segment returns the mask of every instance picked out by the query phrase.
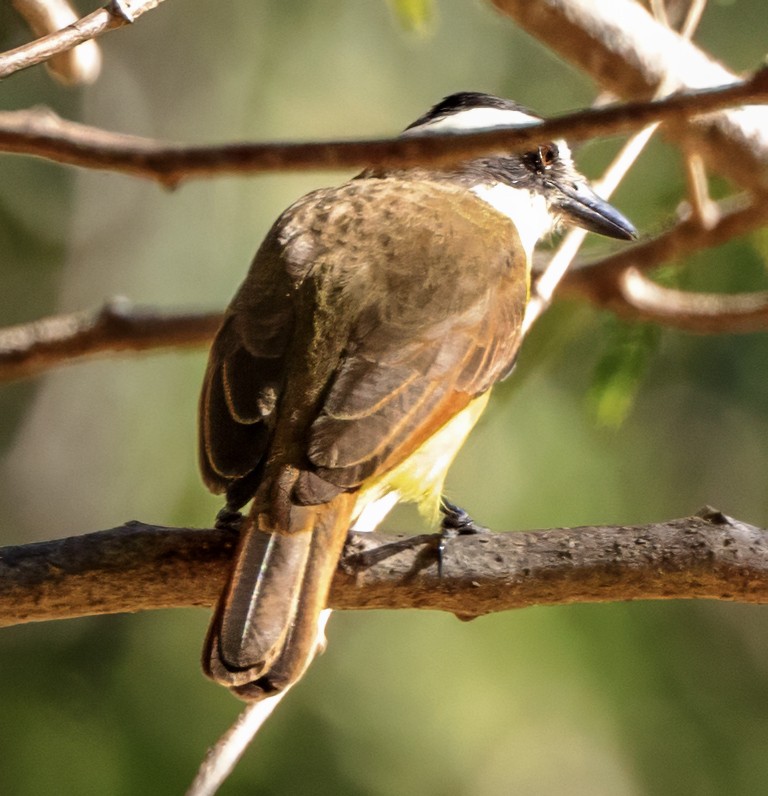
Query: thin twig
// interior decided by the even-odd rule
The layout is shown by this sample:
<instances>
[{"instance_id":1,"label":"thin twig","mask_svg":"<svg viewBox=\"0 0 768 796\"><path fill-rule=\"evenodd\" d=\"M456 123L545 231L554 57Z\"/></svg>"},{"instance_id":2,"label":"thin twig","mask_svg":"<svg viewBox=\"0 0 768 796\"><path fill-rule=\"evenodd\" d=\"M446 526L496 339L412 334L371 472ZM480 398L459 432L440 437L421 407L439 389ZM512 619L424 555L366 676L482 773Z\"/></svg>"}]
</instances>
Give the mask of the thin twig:
<instances>
[{"instance_id":1,"label":"thin twig","mask_svg":"<svg viewBox=\"0 0 768 796\"><path fill-rule=\"evenodd\" d=\"M265 699L247 706L240 714L237 719L209 750L202 762L195 778L185 796L211 796L217 792L263 725L282 700L289 693L293 683L282 690Z\"/></svg>"},{"instance_id":2,"label":"thin twig","mask_svg":"<svg viewBox=\"0 0 768 796\"><path fill-rule=\"evenodd\" d=\"M691 40L700 22L707 4L707 0L691 0L685 14L685 19L679 30L680 36L686 40Z\"/></svg>"},{"instance_id":3,"label":"thin twig","mask_svg":"<svg viewBox=\"0 0 768 796\"><path fill-rule=\"evenodd\" d=\"M684 152L686 178L693 216L702 227L708 228L716 224L718 219L718 212L717 203L710 197L706 168L703 160L698 152Z\"/></svg>"},{"instance_id":4,"label":"thin twig","mask_svg":"<svg viewBox=\"0 0 768 796\"><path fill-rule=\"evenodd\" d=\"M654 121L675 121L681 124L692 116L746 103L768 101L768 67L764 67L744 82L649 102L632 103L583 110L529 126L470 133L447 133L379 139L297 143L249 143L186 147L123 134L116 134L57 118L52 113L33 110L0 112L0 151L34 155L67 164L133 174L173 186L185 179L212 175L373 167L405 167L423 164L439 165L501 149L521 149L554 139L584 140L599 136L631 133Z\"/></svg>"},{"instance_id":5,"label":"thin twig","mask_svg":"<svg viewBox=\"0 0 768 796\"><path fill-rule=\"evenodd\" d=\"M94 82L99 74L102 60L99 46L96 41L89 40L71 49L51 56L46 65L50 73L57 79L66 85L88 84ZM78 17L68 0L12 0L12 4L19 14L24 18L34 34L39 37L54 33L77 21Z\"/></svg>"},{"instance_id":6,"label":"thin twig","mask_svg":"<svg viewBox=\"0 0 768 796\"><path fill-rule=\"evenodd\" d=\"M81 44L132 22L145 13L155 8L163 0L131 0L130 4L113 2L58 31L42 37L34 41L0 54L0 80L18 71L46 61Z\"/></svg>"},{"instance_id":7,"label":"thin twig","mask_svg":"<svg viewBox=\"0 0 768 796\"><path fill-rule=\"evenodd\" d=\"M637 319L663 324L669 318L667 325L688 331L703 333L711 332L712 328L727 324L730 332L748 333L768 330L768 291L734 294L693 293L670 288L657 284L635 268L629 268L623 273L618 285L627 304L637 311Z\"/></svg>"}]
</instances>

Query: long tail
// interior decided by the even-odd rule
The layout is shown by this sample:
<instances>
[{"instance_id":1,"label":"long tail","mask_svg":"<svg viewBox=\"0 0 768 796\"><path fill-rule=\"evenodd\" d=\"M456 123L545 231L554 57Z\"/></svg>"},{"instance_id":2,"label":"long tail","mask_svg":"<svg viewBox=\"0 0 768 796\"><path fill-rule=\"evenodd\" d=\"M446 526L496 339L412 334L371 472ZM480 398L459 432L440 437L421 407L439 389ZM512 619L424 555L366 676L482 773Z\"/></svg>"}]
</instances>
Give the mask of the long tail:
<instances>
[{"instance_id":1,"label":"long tail","mask_svg":"<svg viewBox=\"0 0 768 796\"><path fill-rule=\"evenodd\" d=\"M282 690L302 676L323 641L321 615L326 605L329 589L346 537L354 504L354 495L342 494L328 503L315 507L311 530L288 534L264 532L253 525L243 534L230 581L220 600L210 626L203 653L203 669L214 680L229 687L239 697L253 702Z\"/></svg>"}]
</instances>

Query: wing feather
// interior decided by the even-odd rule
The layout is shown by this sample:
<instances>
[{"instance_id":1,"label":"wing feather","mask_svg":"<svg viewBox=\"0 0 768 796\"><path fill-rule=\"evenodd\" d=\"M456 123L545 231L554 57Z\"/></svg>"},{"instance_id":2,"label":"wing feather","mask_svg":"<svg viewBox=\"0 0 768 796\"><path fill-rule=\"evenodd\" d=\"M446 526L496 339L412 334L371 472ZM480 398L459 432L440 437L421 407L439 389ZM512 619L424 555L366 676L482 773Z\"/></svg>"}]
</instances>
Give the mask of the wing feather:
<instances>
[{"instance_id":1,"label":"wing feather","mask_svg":"<svg viewBox=\"0 0 768 796\"><path fill-rule=\"evenodd\" d=\"M201 398L201 462L206 483L217 492L250 483L272 455L300 471L291 499L299 505L327 501L341 489L352 489L404 458L460 409L506 374L514 361L528 288L528 266L515 228L464 188L441 183L399 182L391 178L352 181L343 187L307 196L284 214L267 237L214 342Z\"/></svg>"},{"instance_id":2,"label":"wing feather","mask_svg":"<svg viewBox=\"0 0 768 796\"><path fill-rule=\"evenodd\" d=\"M299 217L311 195L301 200L277 221L259 249L247 277L233 299L212 345L200 400L199 443L200 466L205 482L212 491L219 493L235 489L239 481L252 482L254 473L262 466L274 429L278 405L286 377L287 358L295 325L297 291L312 266L312 251L306 250L307 259L303 261L286 245L286 241L295 240Z\"/></svg>"},{"instance_id":3,"label":"wing feather","mask_svg":"<svg viewBox=\"0 0 768 796\"><path fill-rule=\"evenodd\" d=\"M201 402L201 463L205 480L209 487L217 493L225 490L230 480L245 475L257 466L267 444L267 429L263 422L241 423L232 415L227 401L220 367L209 369L206 376Z\"/></svg>"}]
</instances>

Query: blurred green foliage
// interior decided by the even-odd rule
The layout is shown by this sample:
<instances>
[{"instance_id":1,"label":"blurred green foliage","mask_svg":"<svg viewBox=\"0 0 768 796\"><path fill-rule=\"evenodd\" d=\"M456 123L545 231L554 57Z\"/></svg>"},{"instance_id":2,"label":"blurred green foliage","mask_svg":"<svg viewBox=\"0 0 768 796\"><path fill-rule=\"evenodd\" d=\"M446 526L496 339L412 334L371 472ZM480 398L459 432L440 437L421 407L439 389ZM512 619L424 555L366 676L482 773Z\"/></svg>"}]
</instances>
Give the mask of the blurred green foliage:
<instances>
[{"instance_id":1,"label":"blurred green foliage","mask_svg":"<svg viewBox=\"0 0 768 796\"><path fill-rule=\"evenodd\" d=\"M609 316L605 323L605 350L595 366L593 381L586 396L588 406L598 425L615 428L620 426L628 416L658 347L661 331L657 326L641 323L626 323Z\"/></svg>"},{"instance_id":2,"label":"blurred green foliage","mask_svg":"<svg viewBox=\"0 0 768 796\"><path fill-rule=\"evenodd\" d=\"M330 648L272 719L222 794L583 794L593 796L760 794L768 780L768 613L741 605L660 603L537 608L461 623L449 616L416 612L337 614L330 625ZM548 115L584 106L593 96L588 82L483 4L443 0L430 38L414 40L393 24L388 4L334 0L237 2L222 6L192 0L164 3L135 26L103 37L105 69L97 85L78 91L62 90L38 67L3 82L2 109L47 104L63 115L114 130L189 142L359 136L397 132L442 95L469 88L508 95ZM636 522L687 514L706 502L753 523L767 525L768 343L764 335L708 337L626 328L583 304L559 304L544 318L451 473L450 495L483 522L497 529ZM199 674L198 658L208 612L191 609L26 626L0 632L0 794L181 794L207 747L234 718L239 703ZM303 192L346 176L321 174L197 180L169 193L145 181L7 156L0 160L0 322L5 325L53 312L95 307L113 294L169 308L224 306L242 278L256 246L276 215ZM199 483L195 461L195 408L204 352L94 361L0 390L0 514L4 544L105 529L132 517L155 523L208 525L219 505ZM644 232L660 228L685 192L676 150L661 141L653 143L615 200ZM764 47L763 0L710 4L698 38L737 70L759 62ZM765 287L765 233L695 257L679 274L684 288L738 290ZM632 389L618 392L623 423L596 424L584 407L598 370L607 385L626 378ZM5 7L0 12L0 48L24 41L23 28ZM615 141L585 146L578 159L590 175L607 159ZM415 25L431 3L396 3Z\"/></svg>"},{"instance_id":3,"label":"blurred green foliage","mask_svg":"<svg viewBox=\"0 0 768 796\"><path fill-rule=\"evenodd\" d=\"M422 35L427 35L434 30L436 12L434 0L390 0L395 18L405 31Z\"/></svg>"}]
</instances>

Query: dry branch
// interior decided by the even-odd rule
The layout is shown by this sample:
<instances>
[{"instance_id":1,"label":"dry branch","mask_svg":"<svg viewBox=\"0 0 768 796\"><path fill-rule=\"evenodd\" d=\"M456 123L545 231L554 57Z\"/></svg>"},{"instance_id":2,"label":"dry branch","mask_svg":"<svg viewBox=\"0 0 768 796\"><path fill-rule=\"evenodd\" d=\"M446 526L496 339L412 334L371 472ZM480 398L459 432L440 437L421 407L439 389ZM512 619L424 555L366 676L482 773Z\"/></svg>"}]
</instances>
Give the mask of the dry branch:
<instances>
[{"instance_id":1,"label":"dry branch","mask_svg":"<svg viewBox=\"0 0 768 796\"><path fill-rule=\"evenodd\" d=\"M619 251L585 268L571 270L564 279L562 295L577 294L627 319L653 322L663 326L698 333L744 333L768 330L768 303L764 292L733 295L688 293L666 289L641 277L639 272L646 272L664 263L682 259L698 251L715 247L760 228L768 222L768 203L761 196L750 202L743 197L717 203L714 223L704 227L695 215L691 214L658 236Z\"/></svg>"},{"instance_id":2,"label":"dry branch","mask_svg":"<svg viewBox=\"0 0 768 796\"><path fill-rule=\"evenodd\" d=\"M651 97L660 85L696 90L737 81L737 77L681 35L663 25L634 0L492 0L495 6L543 44L569 61L614 95L626 98ZM704 157L709 168L728 177L745 188L760 190L766 187L768 156L768 108L753 106L723 112L691 124L677 126L670 132ZM734 157L723 157L726 152L734 152Z\"/></svg>"},{"instance_id":3,"label":"dry branch","mask_svg":"<svg viewBox=\"0 0 768 796\"><path fill-rule=\"evenodd\" d=\"M296 143L249 143L186 147L139 137L109 132L59 118L49 111L31 110L0 112L0 151L39 156L66 164L121 172L156 180L173 187L184 179L220 174L329 169L357 169L365 167L406 167L423 164L439 165L500 149L519 149L539 144L543 140L565 138L574 141L633 132L654 121L684 123L692 116L750 102L768 102L768 67L764 67L746 81L703 91L671 96L661 100L593 108L547 120L538 125L471 133L446 133L378 139Z\"/></svg>"},{"instance_id":4,"label":"dry branch","mask_svg":"<svg viewBox=\"0 0 768 796\"><path fill-rule=\"evenodd\" d=\"M0 54L0 79L6 78L15 72L46 61L79 45L112 30L125 26L158 5L162 0L114 0L102 8L74 22L63 29L11 50Z\"/></svg>"},{"instance_id":5,"label":"dry branch","mask_svg":"<svg viewBox=\"0 0 768 796\"><path fill-rule=\"evenodd\" d=\"M679 329L700 333L721 333L724 326L730 333L750 333L768 330L768 291L757 291L749 293L729 294L699 293L683 291L656 284L637 269L629 268L620 276L619 287L622 298L634 311L631 319L670 325Z\"/></svg>"},{"instance_id":6,"label":"dry branch","mask_svg":"<svg viewBox=\"0 0 768 796\"><path fill-rule=\"evenodd\" d=\"M98 43L92 39L71 49L55 54L47 61L46 66L51 74L62 83L69 85L86 84L94 82L99 75L102 61ZM39 37L54 33L77 21L78 17L68 0L12 0L12 4L18 13L24 18L34 34Z\"/></svg>"},{"instance_id":7,"label":"dry branch","mask_svg":"<svg viewBox=\"0 0 768 796\"><path fill-rule=\"evenodd\" d=\"M768 603L768 532L707 509L697 516L640 526L603 526L456 537L448 542L441 578L438 574L434 535L410 537L375 534L353 534L333 583L330 605L337 609L410 608L445 610L467 617L527 606L637 599L709 598L754 603ZM133 522L111 530L55 541L0 549L0 626L89 615L185 606L209 606L217 599L227 573L236 540L235 532L156 527Z\"/></svg>"},{"instance_id":8,"label":"dry branch","mask_svg":"<svg viewBox=\"0 0 768 796\"><path fill-rule=\"evenodd\" d=\"M50 317L0 330L0 381L26 378L59 365L110 352L143 351L172 347L176 348L207 345L221 321L221 313L171 313L145 309L134 309L124 300L114 300L95 313L84 312Z\"/></svg>"}]
</instances>

